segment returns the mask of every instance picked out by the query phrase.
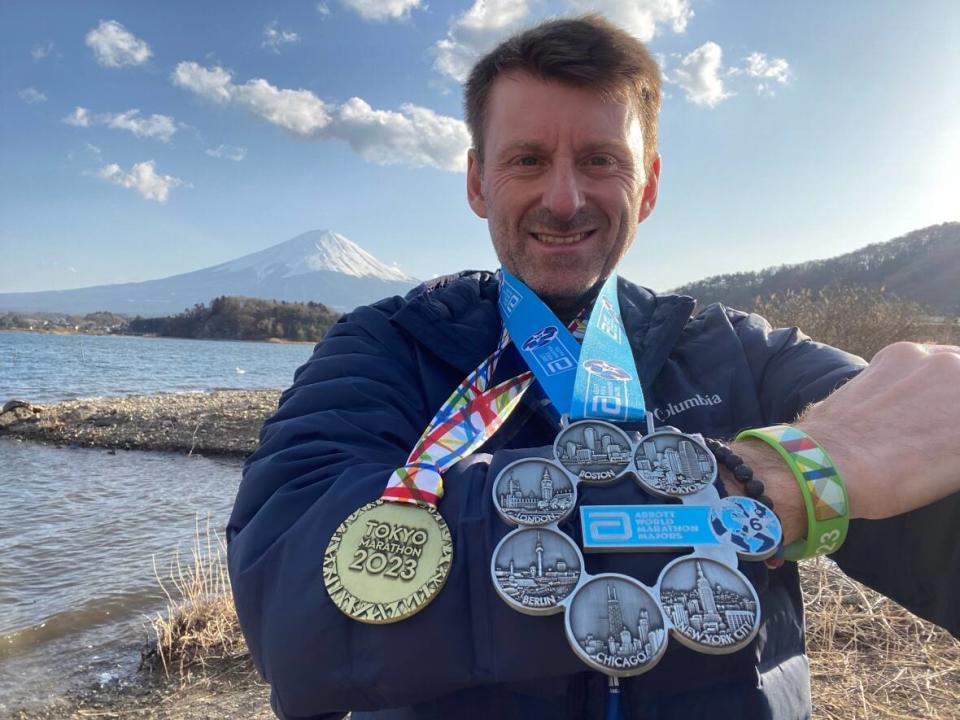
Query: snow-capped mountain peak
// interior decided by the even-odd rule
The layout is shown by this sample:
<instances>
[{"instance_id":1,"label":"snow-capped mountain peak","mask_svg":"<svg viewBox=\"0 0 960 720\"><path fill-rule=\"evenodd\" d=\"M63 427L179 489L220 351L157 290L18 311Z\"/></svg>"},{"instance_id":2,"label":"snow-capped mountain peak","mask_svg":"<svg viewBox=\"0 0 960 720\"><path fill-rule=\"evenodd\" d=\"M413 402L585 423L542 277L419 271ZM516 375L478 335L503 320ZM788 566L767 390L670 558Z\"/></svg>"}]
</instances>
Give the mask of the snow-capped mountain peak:
<instances>
[{"instance_id":1,"label":"snow-capped mountain peak","mask_svg":"<svg viewBox=\"0 0 960 720\"><path fill-rule=\"evenodd\" d=\"M314 230L299 235L287 241L258 252L244 256L212 268L213 271L230 272L253 270L259 279L265 276L292 277L319 271L329 271L360 278L375 278L389 281L414 282L416 281L398 268L386 265L344 236L328 230Z\"/></svg>"}]
</instances>

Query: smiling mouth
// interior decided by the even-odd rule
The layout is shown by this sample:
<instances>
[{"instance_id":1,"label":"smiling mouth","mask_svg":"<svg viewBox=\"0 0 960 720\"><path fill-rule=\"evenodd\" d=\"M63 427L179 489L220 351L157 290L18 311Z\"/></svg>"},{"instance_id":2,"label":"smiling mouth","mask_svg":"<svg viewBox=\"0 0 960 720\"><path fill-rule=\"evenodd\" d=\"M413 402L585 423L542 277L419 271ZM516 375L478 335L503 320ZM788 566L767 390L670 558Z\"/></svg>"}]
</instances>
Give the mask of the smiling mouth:
<instances>
[{"instance_id":1,"label":"smiling mouth","mask_svg":"<svg viewBox=\"0 0 960 720\"><path fill-rule=\"evenodd\" d=\"M531 232L530 235L537 241L546 245L558 246L578 244L590 236L595 231L592 230L573 234L561 235Z\"/></svg>"}]
</instances>

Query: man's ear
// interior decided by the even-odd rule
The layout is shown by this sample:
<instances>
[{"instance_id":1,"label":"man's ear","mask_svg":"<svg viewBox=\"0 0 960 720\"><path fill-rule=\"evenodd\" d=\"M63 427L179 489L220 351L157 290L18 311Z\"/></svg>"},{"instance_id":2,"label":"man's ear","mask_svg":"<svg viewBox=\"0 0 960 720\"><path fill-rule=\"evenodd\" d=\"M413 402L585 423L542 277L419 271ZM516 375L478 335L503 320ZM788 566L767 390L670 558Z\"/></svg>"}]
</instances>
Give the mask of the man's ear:
<instances>
[{"instance_id":1,"label":"man's ear","mask_svg":"<svg viewBox=\"0 0 960 720\"><path fill-rule=\"evenodd\" d=\"M486 219L487 215L486 203L483 194L482 171L482 164L476 150L471 148L468 152L467 187L467 195L470 206L479 217Z\"/></svg>"},{"instance_id":2,"label":"man's ear","mask_svg":"<svg viewBox=\"0 0 960 720\"><path fill-rule=\"evenodd\" d=\"M661 159L658 153L651 166L643 192L638 217L638 223L644 221L652 212L656 204L658 194Z\"/></svg>"}]
</instances>

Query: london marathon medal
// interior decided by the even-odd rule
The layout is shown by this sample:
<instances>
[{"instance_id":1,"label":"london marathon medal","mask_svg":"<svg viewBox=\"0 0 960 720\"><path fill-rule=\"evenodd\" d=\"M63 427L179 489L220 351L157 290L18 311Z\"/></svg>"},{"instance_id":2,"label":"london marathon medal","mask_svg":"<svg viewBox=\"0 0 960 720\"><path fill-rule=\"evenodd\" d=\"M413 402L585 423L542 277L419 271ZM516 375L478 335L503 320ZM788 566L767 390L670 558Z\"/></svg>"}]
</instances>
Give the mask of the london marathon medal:
<instances>
[{"instance_id":1,"label":"london marathon medal","mask_svg":"<svg viewBox=\"0 0 960 720\"><path fill-rule=\"evenodd\" d=\"M500 516L509 524L529 526L540 526L558 522L571 513L576 502L576 487L561 467L547 460L538 458L525 458L509 464L498 475L493 485L493 502Z\"/></svg>"},{"instance_id":2,"label":"london marathon medal","mask_svg":"<svg viewBox=\"0 0 960 720\"><path fill-rule=\"evenodd\" d=\"M334 533L324 554L323 573L325 586L330 599L345 615L362 622L378 624L400 621L423 609L443 587L452 564L453 546L450 531L436 508L443 494L442 472L468 455L494 434L516 407L532 379L529 372L493 386L492 380L497 361L509 339L505 332L496 350L454 390L420 437L405 465L392 472L381 498L362 507L348 517Z\"/></svg>"}]
</instances>

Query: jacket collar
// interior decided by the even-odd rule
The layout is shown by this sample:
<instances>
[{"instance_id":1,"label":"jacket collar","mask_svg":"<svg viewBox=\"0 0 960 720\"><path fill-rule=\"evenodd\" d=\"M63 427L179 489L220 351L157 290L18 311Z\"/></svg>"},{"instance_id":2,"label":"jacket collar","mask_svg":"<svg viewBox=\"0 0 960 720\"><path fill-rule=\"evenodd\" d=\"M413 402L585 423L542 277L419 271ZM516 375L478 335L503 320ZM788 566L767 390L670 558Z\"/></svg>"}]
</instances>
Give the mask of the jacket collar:
<instances>
[{"instance_id":1,"label":"jacket collar","mask_svg":"<svg viewBox=\"0 0 960 720\"><path fill-rule=\"evenodd\" d=\"M467 271L422 285L409 294L407 303L392 316L392 321L410 333L418 342L466 376L493 350L499 337L501 322L497 306L499 273ZM620 278L618 285L619 298L624 325L632 339L631 344L643 388L647 392L670 354L692 312L695 302L691 297L670 295L659 296L647 289Z\"/></svg>"}]
</instances>

